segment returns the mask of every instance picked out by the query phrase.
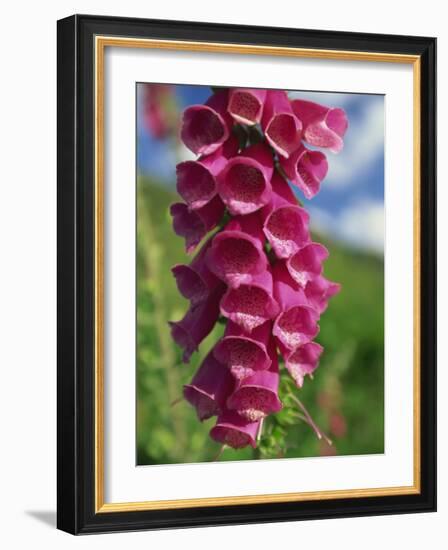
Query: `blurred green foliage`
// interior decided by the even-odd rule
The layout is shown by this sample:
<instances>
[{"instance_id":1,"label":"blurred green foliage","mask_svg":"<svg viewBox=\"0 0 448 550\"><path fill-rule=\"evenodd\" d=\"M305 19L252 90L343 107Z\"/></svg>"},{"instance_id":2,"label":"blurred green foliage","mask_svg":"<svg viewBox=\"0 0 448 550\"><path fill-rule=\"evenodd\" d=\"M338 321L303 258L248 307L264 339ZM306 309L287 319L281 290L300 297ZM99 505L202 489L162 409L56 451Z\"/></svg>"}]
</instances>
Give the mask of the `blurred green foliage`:
<instances>
[{"instance_id":1,"label":"blurred green foliage","mask_svg":"<svg viewBox=\"0 0 448 550\"><path fill-rule=\"evenodd\" d=\"M222 334L224 327L219 322L188 365L182 364L180 351L171 340L168 321L181 319L189 304L179 295L170 269L173 265L190 261L183 249L183 240L172 232L169 205L176 200L176 194L148 179L139 179L137 205L137 464L161 464L221 460L234 460L281 457L302 457L332 454L364 454L384 452L384 295L383 262L376 257L354 251L319 236L314 238L328 247L330 256L325 265L325 276L342 284L342 291L331 302L320 323L321 330L317 340L325 349L313 380L307 377L302 389L296 388L285 372L282 376L280 396L284 400L285 408L265 421L259 448L238 450L226 449L220 454L220 446L209 438L208 433L215 420L199 423L192 407L181 399L183 384L188 383L207 352ZM333 441L332 445L319 438L304 418L301 402L320 429Z\"/></svg>"}]
</instances>

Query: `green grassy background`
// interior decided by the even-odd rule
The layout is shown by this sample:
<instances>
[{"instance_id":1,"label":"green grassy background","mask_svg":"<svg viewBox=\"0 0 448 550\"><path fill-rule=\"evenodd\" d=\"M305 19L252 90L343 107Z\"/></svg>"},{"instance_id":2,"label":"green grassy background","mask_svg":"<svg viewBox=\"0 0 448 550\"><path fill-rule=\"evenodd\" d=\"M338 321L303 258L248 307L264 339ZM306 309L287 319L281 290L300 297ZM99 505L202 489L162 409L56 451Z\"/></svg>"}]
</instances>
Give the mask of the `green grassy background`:
<instances>
[{"instance_id":1,"label":"green grassy background","mask_svg":"<svg viewBox=\"0 0 448 550\"><path fill-rule=\"evenodd\" d=\"M384 351L383 344L384 322L384 283L383 262L374 256L354 251L315 234L314 238L328 247L330 256L325 265L325 276L342 284L342 292L332 299L320 322L321 329L317 340L325 349L313 380L306 378L303 389L293 389L286 375L282 378L281 391L285 394L294 391L318 425L333 441L332 447L318 439L310 426L299 418L293 402L282 412L266 422L261 449L224 450L218 460L235 460L263 458L382 453L384 449ZM190 405L182 400L172 405L182 394L182 385L189 382L201 361L223 332L223 325L218 324L188 365L181 363L181 352L171 340L168 321L181 319L189 304L179 294L170 270L173 265L190 261L183 249L183 240L172 232L169 205L176 200L176 194L148 179L138 179L137 188L137 463L141 465L208 461L216 459L220 446L209 439L208 433L215 419L200 423Z\"/></svg>"}]
</instances>

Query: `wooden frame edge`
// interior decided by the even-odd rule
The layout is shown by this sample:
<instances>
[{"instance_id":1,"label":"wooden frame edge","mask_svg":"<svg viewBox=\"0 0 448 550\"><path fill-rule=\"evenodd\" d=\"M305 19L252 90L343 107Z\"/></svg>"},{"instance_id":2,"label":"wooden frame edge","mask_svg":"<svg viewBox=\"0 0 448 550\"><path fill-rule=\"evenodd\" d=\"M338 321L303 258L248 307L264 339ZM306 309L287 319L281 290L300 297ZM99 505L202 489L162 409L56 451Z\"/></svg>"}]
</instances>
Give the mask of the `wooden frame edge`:
<instances>
[{"instance_id":1,"label":"wooden frame edge","mask_svg":"<svg viewBox=\"0 0 448 550\"><path fill-rule=\"evenodd\" d=\"M420 321L421 306L420 301L420 235L421 221L420 216L421 156L421 57L417 55L327 50L308 48L278 47L251 45L169 40L126 38L97 35L94 41L95 75L95 265L95 470L95 495L94 514L117 512L141 511L250 504L293 502L402 495L415 495L421 493L421 394L420 385L421 367L420 350L421 346ZM104 496L104 344L103 338L104 276L103 254L104 244L104 196L104 148L104 106L103 102L104 84L104 51L106 47L147 48L174 50L284 56L343 60L413 64L413 120L414 222L414 326L414 363L413 368L414 390L413 446L414 462L414 481L412 486L294 493L153 501L113 503L105 503Z\"/></svg>"}]
</instances>

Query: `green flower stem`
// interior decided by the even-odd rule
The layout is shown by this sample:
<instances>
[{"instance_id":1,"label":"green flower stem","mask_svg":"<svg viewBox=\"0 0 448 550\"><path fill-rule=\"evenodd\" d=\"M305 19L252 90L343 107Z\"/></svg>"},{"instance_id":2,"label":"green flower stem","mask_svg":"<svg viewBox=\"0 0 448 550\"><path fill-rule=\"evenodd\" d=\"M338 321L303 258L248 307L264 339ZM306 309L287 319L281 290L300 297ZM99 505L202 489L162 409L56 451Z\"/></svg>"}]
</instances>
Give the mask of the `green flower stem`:
<instances>
[{"instance_id":1,"label":"green flower stem","mask_svg":"<svg viewBox=\"0 0 448 550\"><path fill-rule=\"evenodd\" d=\"M177 373L175 369L176 358L167 322L163 314L166 310L163 277L159 270L159 261L155 248L156 238L152 224L150 214L145 206L145 199L141 189L143 185L139 182L137 188L138 197L137 204L138 225L143 229L139 237L144 253L144 269L146 278L153 281L157 290L152 296L154 301L154 318L161 352L159 360L163 365L167 386L168 400L171 404L179 399L179 389L180 385ZM174 406L171 410L171 417L176 438L176 446L178 450L182 450L185 442L185 433L180 409Z\"/></svg>"},{"instance_id":2,"label":"green flower stem","mask_svg":"<svg viewBox=\"0 0 448 550\"><path fill-rule=\"evenodd\" d=\"M315 432L318 439L324 439L331 447L332 441L317 425L314 421L304 405L295 395L291 393L290 396L297 404L300 408L302 410L304 419Z\"/></svg>"}]
</instances>

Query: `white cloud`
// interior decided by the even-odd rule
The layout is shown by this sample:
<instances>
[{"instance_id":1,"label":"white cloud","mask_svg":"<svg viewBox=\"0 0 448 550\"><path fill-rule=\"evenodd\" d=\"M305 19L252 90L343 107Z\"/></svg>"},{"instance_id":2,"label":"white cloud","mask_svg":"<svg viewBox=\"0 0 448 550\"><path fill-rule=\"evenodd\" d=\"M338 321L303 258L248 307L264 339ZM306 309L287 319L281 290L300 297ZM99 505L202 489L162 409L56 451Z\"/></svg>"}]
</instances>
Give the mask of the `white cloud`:
<instances>
[{"instance_id":1,"label":"white cloud","mask_svg":"<svg viewBox=\"0 0 448 550\"><path fill-rule=\"evenodd\" d=\"M179 140L177 144L176 152L177 158L177 162L182 162L192 160L196 160L196 155L189 149Z\"/></svg>"},{"instance_id":2,"label":"white cloud","mask_svg":"<svg viewBox=\"0 0 448 550\"><path fill-rule=\"evenodd\" d=\"M342 238L350 242L355 246L359 246L377 252L384 252L384 207L382 203L374 201L369 201L365 200L344 210L339 217L340 233Z\"/></svg>"},{"instance_id":3,"label":"white cloud","mask_svg":"<svg viewBox=\"0 0 448 550\"><path fill-rule=\"evenodd\" d=\"M290 99L303 99L320 103L328 106L346 108L359 97L359 94L354 94L330 92L295 91L287 93Z\"/></svg>"},{"instance_id":4,"label":"white cloud","mask_svg":"<svg viewBox=\"0 0 448 550\"><path fill-rule=\"evenodd\" d=\"M384 146L384 100L382 96L364 96L362 113L349 117L349 126L344 139L344 149L338 154L328 154L329 166L329 171L325 181L325 186L335 188L343 188L360 183L360 180L369 168L378 158L382 154ZM293 92L289 94L291 98L298 98L311 100L331 106L347 109L359 101L359 94L304 92Z\"/></svg>"},{"instance_id":5,"label":"white cloud","mask_svg":"<svg viewBox=\"0 0 448 550\"><path fill-rule=\"evenodd\" d=\"M384 207L382 202L364 199L356 202L341 211L337 216L333 216L322 209L310 206L309 210L311 215L312 228L319 233L326 234L336 239L341 240L355 247L365 249L377 253L382 254L384 250Z\"/></svg>"},{"instance_id":6,"label":"white cloud","mask_svg":"<svg viewBox=\"0 0 448 550\"><path fill-rule=\"evenodd\" d=\"M383 101L376 99L366 103L365 108L361 117L352 118L349 122L349 127L344 140L344 150L338 155L332 155L329 161L329 172L325 184L329 187L345 187L357 184L369 168L382 154L384 146L384 112Z\"/></svg>"},{"instance_id":7,"label":"white cloud","mask_svg":"<svg viewBox=\"0 0 448 550\"><path fill-rule=\"evenodd\" d=\"M330 235L333 233L336 220L329 212L321 208L312 205L308 205L307 208L310 214L311 229L319 233Z\"/></svg>"}]
</instances>

